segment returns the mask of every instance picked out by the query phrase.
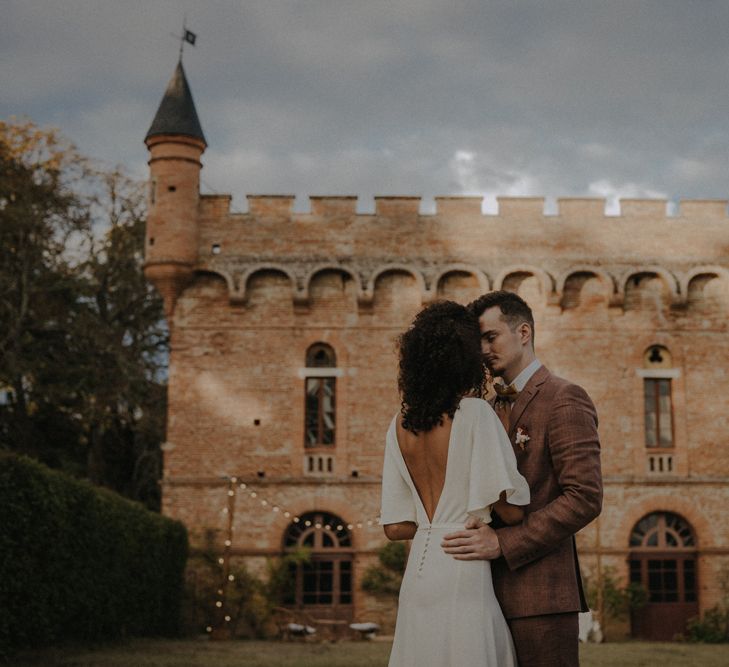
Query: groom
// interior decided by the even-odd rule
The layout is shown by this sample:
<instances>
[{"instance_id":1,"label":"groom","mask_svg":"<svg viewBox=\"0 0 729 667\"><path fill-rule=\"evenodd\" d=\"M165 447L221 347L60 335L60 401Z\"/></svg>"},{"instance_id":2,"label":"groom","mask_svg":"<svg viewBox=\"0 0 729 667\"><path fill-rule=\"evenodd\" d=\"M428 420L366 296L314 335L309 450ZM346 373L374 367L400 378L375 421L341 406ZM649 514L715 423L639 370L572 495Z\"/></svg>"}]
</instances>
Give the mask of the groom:
<instances>
[{"instance_id":1,"label":"groom","mask_svg":"<svg viewBox=\"0 0 729 667\"><path fill-rule=\"evenodd\" d=\"M531 309L518 295L504 291L495 291L482 296L468 306L479 319L484 359L492 374L504 382L495 386L498 394L493 407L504 424L515 453L519 470L529 483L532 500L520 525L493 527L469 518L466 530L445 535L442 545L445 551L462 560L491 560L495 590L512 634L520 667L578 666L578 611L587 611L573 535L600 514L602 501L602 485L596 411L587 393L580 387L551 374L536 358L534 348L534 322Z\"/></svg>"}]
</instances>

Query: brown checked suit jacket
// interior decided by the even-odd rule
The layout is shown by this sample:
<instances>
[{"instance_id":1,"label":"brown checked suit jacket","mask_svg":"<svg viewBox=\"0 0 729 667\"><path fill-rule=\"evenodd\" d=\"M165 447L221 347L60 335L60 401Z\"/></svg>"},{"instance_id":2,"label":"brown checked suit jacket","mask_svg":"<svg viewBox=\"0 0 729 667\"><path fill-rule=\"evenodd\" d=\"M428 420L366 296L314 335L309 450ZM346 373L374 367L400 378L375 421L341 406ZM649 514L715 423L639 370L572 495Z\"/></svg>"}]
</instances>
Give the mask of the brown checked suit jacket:
<instances>
[{"instance_id":1,"label":"brown checked suit jacket","mask_svg":"<svg viewBox=\"0 0 729 667\"><path fill-rule=\"evenodd\" d=\"M515 451L518 468L529 484L531 496L522 524L496 528L503 556L492 563L495 592L507 619L587 610L573 535L599 515L602 504L602 484L596 410L587 393L580 387L554 375L543 366L536 371L512 406L509 436ZM530 439L521 446L516 443L518 429Z\"/></svg>"}]
</instances>

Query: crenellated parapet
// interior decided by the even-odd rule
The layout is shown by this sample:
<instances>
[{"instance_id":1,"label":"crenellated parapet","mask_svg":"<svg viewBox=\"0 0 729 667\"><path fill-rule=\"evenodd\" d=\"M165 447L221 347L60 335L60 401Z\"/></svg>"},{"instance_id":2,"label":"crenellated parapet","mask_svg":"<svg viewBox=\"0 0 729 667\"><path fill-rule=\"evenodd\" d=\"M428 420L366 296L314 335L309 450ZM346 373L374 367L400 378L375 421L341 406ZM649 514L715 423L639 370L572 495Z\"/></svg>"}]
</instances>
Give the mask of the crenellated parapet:
<instances>
[{"instance_id":1,"label":"crenellated parapet","mask_svg":"<svg viewBox=\"0 0 729 667\"><path fill-rule=\"evenodd\" d=\"M569 197L557 198L555 211L545 214L545 198L525 196L496 196L498 212L483 213L484 198L479 196L434 196L435 208L425 204L420 196L374 196L374 207L363 202L355 195L309 196L309 211L294 211L295 194L250 194L246 197L248 204L248 213L238 215L269 218L286 218L292 220L305 220L310 217L333 220L344 217L380 217L384 218L421 217L430 218L460 216L510 220L521 219L550 221L579 219L592 221L621 219L667 221L700 219L714 221L718 220L729 221L728 199L680 200L674 209L666 199L626 198L619 200L619 213L607 213L608 202L605 198L591 197ZM202 194L203 206L228 206L218 213L231 214L230 206L231 196L227 194ZM361 203L363 208L374 208L374 214L357 213Z\"/></svg>"},{"instance_id":2,"label":"crenellated parapet","mask_svg":"<svg viewBox=\"0 0 729 667\"><path fill-rule=\"evenodd\" d=\"M411 276L424 304L441 296L441 284L456 273L468 277L481 293L493 289L519 290L524 280L535 280L545 306L569 311L587 280L596 281L609 309L632 309L641 292L649 283L669 309L681 311L709 280L720 280L729 287L729 220L726 200L683 201L676 212L669 216L665 200L622 200L620 215L605 215L605 199L569 198L559 199L557 214L545 215L543 197L500 197L498 214L483 214L481 197L437 197L433 213L422 213L420 197L376 197L374 213L358 213L356 196L310 197L310 212L296 212L292 195L250 195L248 213L231 213L229 196L202 195L200 207L200 248L196 271L219 274L227 283L230 302L239 306L247 305L250 280L269 271L287 277L293 302L299 311L310 306L312 282L322 273L335 271L354 283L359 307L367 310L374 302L378 280L394 272Z\"/></svg>"}]
</instances>

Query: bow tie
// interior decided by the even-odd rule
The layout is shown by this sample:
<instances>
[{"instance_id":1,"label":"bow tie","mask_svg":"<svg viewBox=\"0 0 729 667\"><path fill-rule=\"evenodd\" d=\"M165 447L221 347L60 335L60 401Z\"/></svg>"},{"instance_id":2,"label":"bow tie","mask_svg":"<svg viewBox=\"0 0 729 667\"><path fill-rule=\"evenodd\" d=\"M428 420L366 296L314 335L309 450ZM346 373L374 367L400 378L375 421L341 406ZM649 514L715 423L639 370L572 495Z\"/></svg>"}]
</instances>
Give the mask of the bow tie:
<instances>
[{"instance_id":1,"label":"bow tie","mask_svg":"<svg viewBox=\"0 0 729 667\"><path fill-rule=\"evenodd\" d=\"M499 383L495 383L493 386L497 395L495 400L506 401L512 403L517 399L520 393L513 385L506 385Z\"/></svg>"}]
</instances>

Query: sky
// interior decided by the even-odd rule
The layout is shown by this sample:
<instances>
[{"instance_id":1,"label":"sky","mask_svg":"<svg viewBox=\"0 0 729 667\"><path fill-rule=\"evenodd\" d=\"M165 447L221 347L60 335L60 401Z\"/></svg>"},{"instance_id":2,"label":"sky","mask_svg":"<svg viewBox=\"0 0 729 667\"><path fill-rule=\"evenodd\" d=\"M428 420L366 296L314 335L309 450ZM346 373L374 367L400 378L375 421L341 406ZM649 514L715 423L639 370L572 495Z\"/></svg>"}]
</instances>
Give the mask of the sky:
<instances>
[{"instance_id":1,"label":"sky","mask_svg":"<svg viewBox=\"0 0 729 667\"><path fill-rule=\"evenodd\" d=\"M434 195L483 195L485 212L496 212L496 196L545 196L548 213L559 196L605 196L609 213L619 212L619 197L668 198L670 211L681 198L726 198L729 190L729 2L706 0L535 0L204 0L2 0L0 27L0 118L26 117L43 126L55 126L84 153L110 166L120 164L142 180L147 173L144 137L177 62L183 17L198 37L196 47L186 46L183 61L208 144L202 176L204 192L232 193L234 210L247 210L245 194L296 194L296 210L308 210L308 195L359 195L361 212L374 210L373 195L421 195L423 212L432 209Z\"/></svg>"}]
</instances>

